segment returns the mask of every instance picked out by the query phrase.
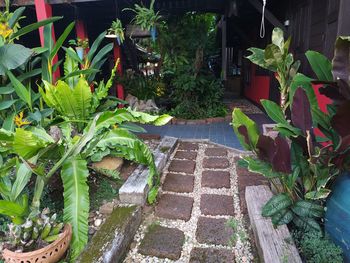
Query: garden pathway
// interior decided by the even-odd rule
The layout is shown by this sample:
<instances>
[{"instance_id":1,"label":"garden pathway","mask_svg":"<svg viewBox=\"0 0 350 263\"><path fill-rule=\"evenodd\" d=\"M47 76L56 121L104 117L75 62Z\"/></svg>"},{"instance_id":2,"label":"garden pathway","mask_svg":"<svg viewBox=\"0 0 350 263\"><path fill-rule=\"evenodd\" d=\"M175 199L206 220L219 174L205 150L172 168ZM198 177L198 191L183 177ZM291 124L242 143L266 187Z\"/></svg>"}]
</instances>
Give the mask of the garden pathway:
<instances>
[{"instance_id":1,"label":"garden pathway","mask_svg":"<svg viewBox=\"0 0 350 263\"><path fill-rule=\"evenodd\" d=\"M163 173L162 184L156 206L146 213L145 218L136 235L132 246L124 262L176 262L183 263L190 262L204 263L253 262L252 248L247 227L245 223L244 207L240 201L244 192L245 185L265 183L256 174L241 180L236 172L245 173L244 169L236 167L237 158L241 152L233 149L222 147L206 142L180 142L173 154Z\"/></svg>"},{"instance_id":2,"label":"garden pathway","mask_svg":"<svg viewBox=\"0 0 350 263\"><path fill-rule=\"evenodd\" d=\"M230 122L225 121L223 122L207 124L184 124L186 125L178 124L170 124L162 126L145 125L143 126L149 134L157 134L161 136L169 136L176 137L182 139L208 139L211 141L225 146L242 150L242 148L234 132ZM255 121L256 121L260 128L265 123L271 123L271 120L268 119L265 114L261 113L254 114L248 114L249 117Z\"/></svg>"}]
</instances>

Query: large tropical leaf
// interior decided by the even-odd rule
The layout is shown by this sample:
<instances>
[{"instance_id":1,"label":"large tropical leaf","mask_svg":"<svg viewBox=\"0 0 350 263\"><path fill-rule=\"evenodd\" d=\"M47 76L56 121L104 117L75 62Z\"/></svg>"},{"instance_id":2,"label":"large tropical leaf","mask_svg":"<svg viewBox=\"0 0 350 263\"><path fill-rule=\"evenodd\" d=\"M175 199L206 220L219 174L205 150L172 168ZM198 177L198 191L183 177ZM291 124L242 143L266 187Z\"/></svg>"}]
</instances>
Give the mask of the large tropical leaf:
<instances>
[{"instance_id":1,"label":"large tropical leaf","mask_svg":"<svg viewBox=\"0 0 350 263\"><path fill-rule=\"evenodd\" d=\"M87 178L89 174L87 167L87 162L77 157L73 157L66 160L62 166L61 177L63 182L64 190L63 197L64 195L64 222L72 225L73 235L72 234L71 253L71 261L74 262L86 245L88 240L88 226L89 204L89 189L87 183Z\"/></svg>"},{"instance_id":2,"label":"large tropical leaf","mask_svg":"<svg viewBox=\"0 0 350 263\"><path fill-rule=\"evenodd\" d=\"M92 45L87 55L87 59L90 63L91 62L95 54L95 53L103 40L106 34L106 31L105 31L101 33L96 39Z\"/></svg>"},{"instance_id":3,"label":"large tropical leaf","mask_svg":"<svg viewBox=\"0 0 350 263\"><path fill-rule=\"evenodd\" d=\"M298 88L295 93L294 96L291 112L291 118L294 125L295 126L303 131L303 133L306 137L306 131L311 131L312 127L312 118L310 104L306 93L304 89L300 88Z\"/></svg>"},{"instance_id":4,"label":"large tropical leaf","mask_svg":"<svg viewBox=\"0 0 350 263\"><path fill-rule=\"evenodd\" d=\"M18 44L7 44L0 47L0 75L5 75L6 71L9 70L15 69L27 62L30 57L33 53L34 52L30 49Z\"/></svg>"},{"instance_id":5,"label":"large tropical leaf","mask_svg":"<svg viewBox=\"0 0 350 263\"><path fill-rule=\"evenodd\" d=\"M85 120L89 118L91 116L89 116L91 108L91 104L92 96L91 90L87 82L84 78L80 78L77 84L74 88L73 92L75 107L75 109L78 115L77 117L82 119Z\"/></svg>"},{"instance_id":6,"label":"large tropical leaf","mask_svg":"<svg viewBox=\"0 0 350 263\"><path fill-rule=\"evenodd\" d=\"M3 200L0 200L0 214L2 214L11 217L21 217L25 215L27 211L27 207L25 207L15 202Z\"/></svg>"},{"instance_id":7,"label":"large tropical leaf","mask_svg":"<svg viewBox=\"0 0 350 263\"><path fill-rule=\"evenodd\" d=\"M58 38L54 46L53 47L52 51L50 53L49 59L52 61L54 57L55 57L59 50L62 46L64 42L74 27L75 23L76 22L71 22L65 29L61 36Z\"/></svg>"},{"instance_id":8,"label":"large tropical leaf","mask_svg":"<svg viewBox=\"0 0 350 263\"><path fill-rule=\"evenodd\" d=\"M284 211L284 210L289 208L292 204L293 203L291 198L285 193L281 193L272 197L263 207L262 210L262 215L265 217L269 217L274 215L279 212Z\"/></svg>"},{"instance_id":9,"label":"large tropical leaf","mask_svg":"<svg viewBox=\"0 0 350 263\"><path fill-rule=\"evenodd\" d=\"M21 128L17 128L14 137L13 148L15 153L22 157L26 159L28 159L32 157L37 154L40 150L46 147L46 146L50 143L37 136L32 132L31 131L27 131Z\"/></svg>"},{"instance_id":10,"label":"large tropical leaf","mask_svg":"<svg viewBox=\"0 0 350 263\"><path fill-rule=\"evenodd\" d=\"M321 54L315 51L310 51L310 50L305 53L305 54L312 68L318 79L318 80L323 81L333 81L332 70L332 65L328 58Z\"/></svg>"},{"instance_id":11,"label":"large tropical leaf","mask_svg":"<svg viewBox=\"0 0 350 263\"><path fill-rule=\"evenodd\" d=\"M77 84L78 80L78 76L67 78L68 75L74 72L79 70L78 62L75 60L66 52L65 60L64 65L64 73L67 82L70 87L74 87ZM68 48L71 49L73 48Z\"/></svg>"}]
</instances>

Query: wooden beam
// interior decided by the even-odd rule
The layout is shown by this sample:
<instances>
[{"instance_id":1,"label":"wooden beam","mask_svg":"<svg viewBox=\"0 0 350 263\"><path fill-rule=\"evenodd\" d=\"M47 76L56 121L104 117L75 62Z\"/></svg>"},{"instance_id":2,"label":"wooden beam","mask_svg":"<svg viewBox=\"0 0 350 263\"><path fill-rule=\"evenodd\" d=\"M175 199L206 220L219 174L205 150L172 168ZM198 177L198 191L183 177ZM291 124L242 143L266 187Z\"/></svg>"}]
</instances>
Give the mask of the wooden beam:
<instances>
[{"instance_id":1,"label":"wooden beam","mask_svg":"<svg viewBox=\"0 0 350 263\"><path fill-rule=\"evenodd\" d=\"M283 23L278 20L266 7L265 12L265 16L266 18L273 26L281 28L284 32L288 32L287 31ZM262 10L263 6L261 2L257 0L248 0L251 5L259 12L262 13Z\"/></svg>"},{"instance_id":2,"label":"wooden beam","mask_svg":"<svg viewBox=\"0 0 350 263\"><path fill-rule=\"evenodd\" d=\"M340 0L340 4L338 20L338 30L337 34L340 35L346 36L350 35L350 1L348 0Z\"/></svg>"}]
</instances>

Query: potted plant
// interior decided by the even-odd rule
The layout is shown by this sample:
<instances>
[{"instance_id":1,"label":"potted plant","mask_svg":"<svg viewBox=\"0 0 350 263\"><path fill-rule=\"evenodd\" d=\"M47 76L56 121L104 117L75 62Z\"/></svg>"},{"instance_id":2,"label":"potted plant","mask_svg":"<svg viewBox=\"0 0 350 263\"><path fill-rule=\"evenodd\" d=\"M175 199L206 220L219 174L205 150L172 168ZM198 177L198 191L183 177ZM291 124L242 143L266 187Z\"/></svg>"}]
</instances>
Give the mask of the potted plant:
<instances>
[{"instance_id":1,"label":"potted plant","mask_svg":"<svg viewBox=\"0 0 350 263\"><path fill-rule=\"evenodd\" d=\"M126 8L122 11L127 10L134 11L135 15L135 16L133 20L134 24L138 26L143 30L149 30L153 41L157 40L156 39L157 32L156 31L156 26L162 17L160 16L159 11L155 12L154 8L154 4L155 0L151 0L150 7L148 8L143 5L134 4L134 8Z\"/></svg>"},{"instance_id":2,"label":"potted plant","mask_svg":"<svg viewBox=\"0 0 350 263\"><path fill-rule=\"evenodd\" d=\"M19 225L13 223L9 225L9 233L4 244L5 248L3 252L3 257L6 262L38 262L44 259L48 263L56 263L62 258L69 247L72 235L72 229L69 223L63 228L63 223L58 221L55 214L49 216L49 209L44 209L41 213L34 216L30 215L23 224Z\"/></svg>"},{"instance_id":3,"label":"potted plant","mask_svg":"<svg viewBox=\"0 0 350 263\"><path fill-rule=\"evenodd\" d=\"M76 51L80 59L83 60L84 56L84 50L89 47L89 42L88 38L82 39L80 39L79 37L76 39L69 40L69 44L73 46L75 46Z\"/></svg>"},{"instance_id":4,"label":"potted plant","mask_svg":"<svg viewBox=\"0 0 350 263\"><path fill-rule=\"evenodd\" d=\"M117 41L118 45L121 45L124 41L125 40L124 31L121 20L117 19L116 20L112 22L111 26L107 31L106 38L115 38Z\"/></svg>"}]
</instances>

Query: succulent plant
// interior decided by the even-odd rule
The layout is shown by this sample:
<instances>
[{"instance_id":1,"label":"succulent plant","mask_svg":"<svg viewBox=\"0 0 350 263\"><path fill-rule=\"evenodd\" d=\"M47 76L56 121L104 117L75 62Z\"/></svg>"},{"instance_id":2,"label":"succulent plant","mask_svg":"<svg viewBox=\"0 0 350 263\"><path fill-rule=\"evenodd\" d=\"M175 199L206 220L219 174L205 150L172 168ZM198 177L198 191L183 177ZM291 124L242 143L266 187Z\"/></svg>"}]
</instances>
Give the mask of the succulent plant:
<instances>
[{"instance_id":1,"label":"succulent plant","mask_svg":"<svg viewBox=\"0 0 350 263\"><path fill-rule=\"evenodd\" d=\"M47 244L54 242L58 237L63 228L64 224L62 222L58 222L57 218L57 214L55 213L50 216L50 210L47 208L42 210L42 212L38 214L29 216L23 224L18 225L11 223L9 226L9 234L7 240L8 245L15 248L19 251L29 250L32 248L36 248L41 246Z\"/></svg>"}]
</instances>

